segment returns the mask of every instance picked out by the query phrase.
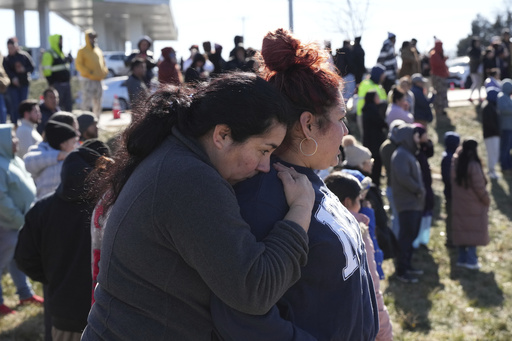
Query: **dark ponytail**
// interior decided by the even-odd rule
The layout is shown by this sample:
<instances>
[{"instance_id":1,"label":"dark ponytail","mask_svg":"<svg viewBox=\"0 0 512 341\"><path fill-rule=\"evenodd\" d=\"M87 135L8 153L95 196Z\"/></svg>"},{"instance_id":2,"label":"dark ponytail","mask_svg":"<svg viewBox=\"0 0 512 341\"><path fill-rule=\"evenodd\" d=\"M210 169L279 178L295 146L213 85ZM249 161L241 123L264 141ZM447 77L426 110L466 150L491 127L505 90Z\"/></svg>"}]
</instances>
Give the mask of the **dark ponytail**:
<instances>
[{"instance_id":1,"label":"dark ponytail","mask_svg":"<svg viewBox=\"0 0 512 341\"><path fill-rule=\"evenodd\" d=\"M467 189L469 185L468 172L468 166L471 161L476 161L480 165L482 165L477 153L477 148L478 144L476 140L469 138L463 142L461 151L458 157L458 161L456 169L456 178L455 178L457 185L466 187Z\"/></svg>"},{"instance_id":2,"label":"dark ponytail","mask_svg":"<svg viewBox=\"0 0 512 341\"><path fill-rule=\"evenodd\" d=\"M174 126L184 135L196 139L208 134L217 124L225 124L230 127L232 140L237 143L242 143L252 136L263 134L277 122L289 126L293 121L289 102L271 85L252 73L232 73L222 75L209 83L197 83L193 89L187 86L176 87L171 85L164 85L147 99L136 103L133 113L133 121L123 133L120 140L120 145L114 157L114 162L105 173L103 178L97 180L91 195L97 201L107 192L104 201L105 208L110 207L116 200L125 184L139 164L159 146L171 133Z\"/></svg>"}]
</instances>

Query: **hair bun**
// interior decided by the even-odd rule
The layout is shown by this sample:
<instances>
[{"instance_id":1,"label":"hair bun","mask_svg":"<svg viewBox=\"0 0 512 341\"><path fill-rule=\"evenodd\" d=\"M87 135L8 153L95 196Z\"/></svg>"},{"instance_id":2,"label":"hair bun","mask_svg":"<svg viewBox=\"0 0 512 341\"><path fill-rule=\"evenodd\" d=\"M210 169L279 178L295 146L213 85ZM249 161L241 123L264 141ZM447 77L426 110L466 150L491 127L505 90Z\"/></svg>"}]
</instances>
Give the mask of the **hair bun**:
<instances>
[{"instance_id":1,"label":"hair bun","mask_svg":"<svg viewBox=\"0 0 512 341\"><path fill-rule=\"evenodd\" d=\"M289 32L281 28L271 32L270 32L265 36L263 40L261 53L264 59L266 67L270 70L279 72L287 69L295 63L297 49L300 44L298 40L294 39Z\"/></svg>"},{"instance_id":2,"label":"hair bun","mask_svg":"<svg viewBox=\"0 0 512 341\"><path fill-rule=\"evenodd\" d=\"M267 33L263 40L261 54L264 60L266 66L270 71L281 72L285 71L295 65L301 65L308 68L319 60L318 49L312 47L301 43L298 39L294 38L290 31L280 28L272 32Z\"/></svg>"}]
</instances>

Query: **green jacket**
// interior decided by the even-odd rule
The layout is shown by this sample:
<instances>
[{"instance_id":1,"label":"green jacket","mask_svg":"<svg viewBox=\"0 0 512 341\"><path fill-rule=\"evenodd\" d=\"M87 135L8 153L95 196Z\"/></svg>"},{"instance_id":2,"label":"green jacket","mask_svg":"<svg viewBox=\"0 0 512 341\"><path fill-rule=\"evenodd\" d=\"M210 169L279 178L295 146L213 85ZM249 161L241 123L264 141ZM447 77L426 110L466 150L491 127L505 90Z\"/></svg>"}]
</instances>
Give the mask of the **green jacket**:
<instances>
[{"instance_id":1,"label":"green jacket","mask_svg":"<svg viewBox=\"0 0 512 341\"><path fill-rule=\"evenodd\" d=\"M65 82L69 81L70 75L70 65L60 47L59 44L61 37L62 36L58 34L49 36L50 49L43 54L42 59L41 65L43 69L43 74L48 80L51 85L54 82Z\"/></svg>"}]
</instances>

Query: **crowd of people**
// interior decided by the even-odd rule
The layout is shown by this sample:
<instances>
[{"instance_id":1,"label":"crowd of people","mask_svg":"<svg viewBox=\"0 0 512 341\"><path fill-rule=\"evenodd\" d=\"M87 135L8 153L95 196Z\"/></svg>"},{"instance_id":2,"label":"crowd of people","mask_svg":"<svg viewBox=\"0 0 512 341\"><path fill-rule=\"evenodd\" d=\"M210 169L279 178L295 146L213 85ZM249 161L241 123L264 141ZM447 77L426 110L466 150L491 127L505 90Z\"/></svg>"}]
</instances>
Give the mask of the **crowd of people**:
<instances>
[{"instance_id":1,"label":"crowd of people","mask_svg":"<svg viewBox=\"0 0 512 341\"><path fill-rule=\"evenodd\" d=\"M244 46L240 35L226 62L219 44L191 45L189 57L178 62L174 48L165 46L159 59L153 57L151 37L144 36L126 60L132 72L126 83L133 106L132 122L114 142L113 150L98 138L98 118L101 111L102 81L108 72L93 29L85 32L86 43L73 61L82 78L82 110L73 112L70 91L70 57L62 54L62 36L49 36L51 48L43 57L43 70L49 86L43 93L41 102L27 98L32 59L18 47L14 37L7 42L10 47L0 69L0 91L7 91L10 124L3 113L0 125L0 270L8 266L21 303L45 304L45 340L110 340L168 338L186 340L393 340L393 330L379 284L387 275L382 266L385 259L395 260L395 278L405 283L417 283L424 270L413 266L413 254L418 247L428 247L434 204L429 158L435 154L429 130L434 119L447 115L447 62L440 39L424 57L416 50L416 39L404 42L400 50L403 65L398 69L395 34L389 32L377 61L367 74L361 36L344 44L333 56L331 49L304 42L282 28L264 36L261 52ZM480 269L476 247L489 243L488 223L489 195L476 140L447 132L441 172L445 186L447 247L457 247L457 266L472 270ZM501 68L491 67L484 81L487 97L483 105L483 132L489 160L487 165L489 178L497 178L496 165L500 160L503 175L512 173L512 80L500 80ZM355 95L360 140L348 133L346 101ZM44 298L34 294L27 277L43 283ZM16 312L0 300L0 315ZM385 196L381 187L385 175ZM385 210L386 199L392 212Z\"/></svg>"}]
</instances>

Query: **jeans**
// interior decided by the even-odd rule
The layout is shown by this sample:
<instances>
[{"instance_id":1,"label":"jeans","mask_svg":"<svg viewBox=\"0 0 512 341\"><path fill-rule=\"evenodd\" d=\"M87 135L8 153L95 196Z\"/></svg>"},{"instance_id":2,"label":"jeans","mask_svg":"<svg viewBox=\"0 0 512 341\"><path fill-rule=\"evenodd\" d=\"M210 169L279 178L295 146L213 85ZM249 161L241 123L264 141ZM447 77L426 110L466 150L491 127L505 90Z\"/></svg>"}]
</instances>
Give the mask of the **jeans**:
<instances>
[{"instance_id":1,"label":"jeans","mask_svg":"<svg viewBox=\"0 0 512 341\"><path fill-rule=\"evenodd\" d=\"M476 246L458 246L458 258L457 262L460 263L474 265L478 263L478 259L477 255Z\"/></svg>"},{"instance_id":2,"label":"jeans","mask_svg":"<svg viewBox=\"0 0 512 341\"><path fill-rule=\"evenodd\" d=\"M18 268L13 258L18 238L18 231L16 230L7 229L0 227L0 274L5 267L9 266L9 271L13 281L17 289L17 293L20 299L26 299L32 297L34 294L25 274L20 270ZM3 304L3 298L1 285L0 281L0 304Z\"/></svg>"},{"instance_id":3,"label":"jeans","mask_svg":"<svg viewBox=\"0 0 512 341\"><path fill-rule=\"evenodd\" d=\"M11 122L16 125L18 121L19 117L18 110L19 105L22 101L27 99L29 87L27 86L16 87L14 86L8 86L7 93L10 98L11 103L10 110L10 114Z\"/></svg>"},{"instance_id":4,"label":"jeans","mask_svg":"<svg viewBox=\"0 0 512 341\"><path fill-rule=\"evenodd\" d=\"M353 74L348 74L344 77L343 78L344 82L343 86L344 85L342 93L345 102L354 95L355 89L356 87L355 78Z\"/></svg>"},{"instance_id":5,"label":"jeans","mask_svg":"<svg viewBox=\"0 0 512 341\"><path fill-rule=\"evenodd\" d=\"M0 94L0 124L2 124L6 123L7 115L7 111L5 103L4 95L2 94Z\"/></svg>"},{"instance_id":6,"label":"jeans","mask_svg":"<svg viewBox=\"0 0 512 341\"><path fill-rule=\"evenodd\" d=\"M510 153L512 148L512 130L501 130L500 147L500 159L501 167L502 171L512 169L512 157Z\"/></svg>"},{"instance_id":7,"label":"jeans","mask_svg":"<svg viewBox=\"0 0 512 341\"><path fill-rule=\"evenodd\" d=\"M72 110L73 100L71 92L71 87L69 82L58 82L60 83L55 83L51 85L56 89L59 94L59 104L60 108L64 111L71 112Z\"/></svg>"},{"instance_id":8,"label":"jeans","mask_svg":"<svg viewBox=\"0 0 512 341\"><path fill-rule=\"evenodd\" d=\"M396 261L396 274L399 276L404 275L408 269L411 269L411 263L413 252L413 242L418 234L421 222L422 215L422 211L416 211L411 210L399 212L399 216L400 228L398 240L399 248L399 254Z\"/></svg>"},{"instance_id":9,"label":"jeans","mask_svg":"<svg viewBox=\"0 0 512 341\"><path fill-rule=\"evenodd\" d=\"M486 147L488 162L488 169L489 175L495 175L495 167L499 160L500 152L500 137L498 136L494 136L483 139Z\"/></svg>"},{"instance_id":10,"label":"jeans","mask_svg":"<svg viewBox=\"0 0 512 341\"><path fill-rule=\"evenodd\" d=\"M395 206L393 197L392 188L388 186L386 189L386 195L392 211L391 222L391 229L396 237L398 240L400 228L399 221L399 216Z\"/></svg>"}]
</instances>

